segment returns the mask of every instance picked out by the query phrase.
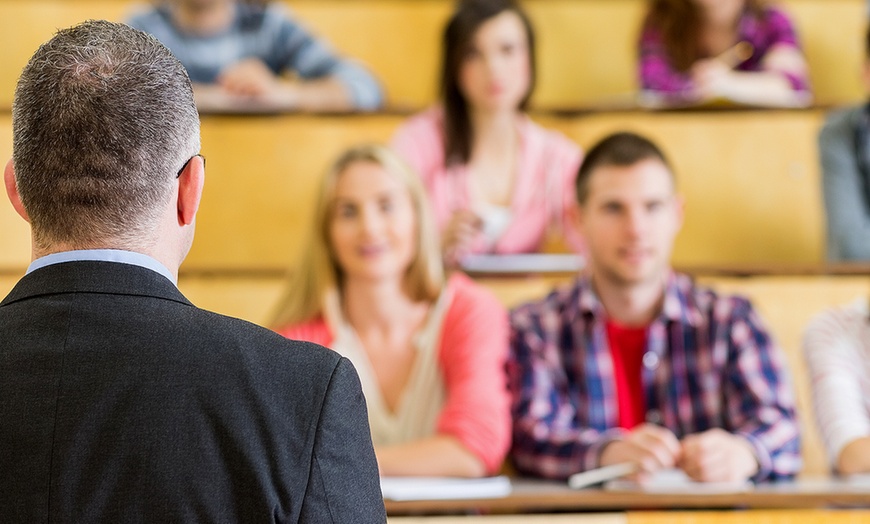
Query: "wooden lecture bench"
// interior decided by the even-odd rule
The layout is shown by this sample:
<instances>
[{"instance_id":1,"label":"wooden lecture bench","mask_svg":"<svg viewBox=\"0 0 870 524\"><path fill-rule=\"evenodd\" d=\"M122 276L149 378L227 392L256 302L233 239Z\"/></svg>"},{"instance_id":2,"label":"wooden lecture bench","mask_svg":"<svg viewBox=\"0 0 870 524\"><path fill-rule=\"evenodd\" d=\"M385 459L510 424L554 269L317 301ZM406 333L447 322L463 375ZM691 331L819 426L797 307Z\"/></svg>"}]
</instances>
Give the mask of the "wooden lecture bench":
<instances>
[{"instance_id":1,"label":"wooden lecture bench","mask_svg":"<svg viewBox=\"0 0 870 524\"><path fill-rule=\"evenodd\" d=\"M635 58L637 38L646 0L525 0L525 5L535 25L538 42L539 84L532 104L541 110L623 104L637 91ZM341 52L368 65L384 84L392 107L419 108L429 105L436 96L441 32L455 0L283 0L302 20ZM867 7L865 0L785 0L781 2L793 17L809 63L817 103L836 106L865 98L859 73L863 58L863 38ZM39 44L48 39L57 28L67 27L92 17L122 21L135 9L147 5L145 1L113 0L0 0L0 107L9 107L18 73Z\"/></svg>"},{"instance_id":2,"label":"wooden lecture bench","mask_svg":"<svg viewBox=\"0 0 870 524\"><path fill-rule=\"evenodd\" d=\"M388 524L808 524L825 523L848 524L866 524L870 519L870 511L817 510L789 509L783 510L715 511L631 511L616 513L550 514L530 515L496 515L425 517L391 517Z\"/></svg>"},{"instance_id":3,"label":"wooden lecture bench","mask_svg":"<svg viewBox=\"0 0 870 524\"><path fill-rule=\"evenodd\" d=\"M532 116L543 125L561 130L585 149L609 132L624 129L638 131L658 142L669 156L677 173L679 190L686 202L685 224L675 246L674 263L681 266L751 264L805 265L821 263L824 250L824 227L816 137L826 111L820 109L704 112L658 112L634 111L571 114L537 113ZM347 116L299 115L261 116L203 116L202 123L203 152L208 159L204 199L198 219L196 240L184 267L197 271L278 272L291 268L302 249L309 233L316 184L330 162L346 147L362 142L386 142L405 117L397 113ZM26 226L3 198L0 210L0 271L22 270L29 262L29 234ZM11 116L0 112L0 160L11 157Z\"/></svg>"}]
</instances>

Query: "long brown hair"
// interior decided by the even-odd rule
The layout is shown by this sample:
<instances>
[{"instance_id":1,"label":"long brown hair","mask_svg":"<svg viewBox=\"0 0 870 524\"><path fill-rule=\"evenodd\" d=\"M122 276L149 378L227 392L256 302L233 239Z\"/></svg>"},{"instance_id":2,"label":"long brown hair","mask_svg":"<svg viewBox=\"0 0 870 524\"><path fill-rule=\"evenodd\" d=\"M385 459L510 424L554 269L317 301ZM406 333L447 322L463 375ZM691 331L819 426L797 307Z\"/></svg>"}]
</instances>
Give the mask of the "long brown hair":
<instances>
[{"instance_id":1,"label":"long brown hair","mask_svg":"<svg viewBox=\"0 0 870 524\"><path fill-rule=\"evenodd\" d=\"M459 78L461 66L479 27L486 21L506 11L514 12L519 16L525 29L527 40L530 70L530 82L528 92L519 105L520 109L525 110L534 88L536 75L534 32L530 20L515 0L460 0L445 29L442 42L441 94L444 111L444 127L445 161L446 165L464 164L469 161L471 154L472 131L468 110L468 105L459 87Z\"/></svg>"},{"instance_id":2,"label":"long brown hair","mask_svg":"<svg viewBox=\"0 0 870 524\"><path fill-rule=\"evenodd\" d=\"M679 71L687 71L697 60L707 57L700 46L701 38L701 29L702 11L693 0L650 0L650 6L644 24L646 28L654 28L661 33L665 50L672 65ZM746 9L755 16L760 17L764 14L765 0L746 0Z\"/></svg>"}]
</instances>

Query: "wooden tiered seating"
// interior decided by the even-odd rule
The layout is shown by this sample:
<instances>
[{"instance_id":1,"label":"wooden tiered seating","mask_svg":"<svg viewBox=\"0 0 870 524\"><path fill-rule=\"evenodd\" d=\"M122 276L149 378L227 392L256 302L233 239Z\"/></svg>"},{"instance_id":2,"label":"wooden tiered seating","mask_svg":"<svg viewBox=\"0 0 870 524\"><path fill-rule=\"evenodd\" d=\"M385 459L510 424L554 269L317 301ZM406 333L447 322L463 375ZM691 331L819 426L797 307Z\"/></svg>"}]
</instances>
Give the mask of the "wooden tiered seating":
<instances>
[{"instance_id":1,"label":"wooden tiered seating","mask_svg":"<svg viewBox=\"0 0 870 524\"><path fill-rule=\"evenodd\" d=\"M686 220L674 254L675 263L681 266L751 264L807 265L821 262L823 251L823 217L815 137L824 115L820 110L699 113L616 112L564 117L540 115L542 124L561 130L586 149L608 132L627 128L646 134L659 143L670 156L678 176L679 189L686 201ZM208 160L205 194L197 225L197 239L185 266L192 270L280 271L289 267L302 248L309 231L317 180L340 151L357 142L386 141L405 117L397 115L329 116L290 115L275 117L244 117L204 116L202 124L203 150ZM24 268L29 258L27 225L6 205L0 205L0 221L5 249L0 250L0 268ZM0 113L0 158L8 158L11 152L10 117Z\"/></svg>"},{"instance_id":2,"label":"wooden tiered seating","mask_svg":"<svg viewBox=\"0 0 870 524\"><path fill-rule=\"evenodd\" d=\"M602 103L626 102L636 89L635 44L646 0L525 0L525 5L536 27L539 43L539 84L533 103L538 109L557 109L595 106ZM333 43L338 50L367 64L382 79L393 107L419 108L429 104L436 98L441 31L453 5L453 0L283 0L310 27ZM864 0L787 0L781 3L791 12L804 43L819 104L843 104L862 99L865 92L859 79L866 8ZM8 44L0 47L0 107L9 107L17 76L32 52L56 30L90 18L122 20L137 6L148 5L144 2L117 0L1 0L0 5L0 31Z\"/></svg>"},{"instance_id":3,"label":"wooden tiered seating","mask_svg":"<svg viewBox=\"0 0 870 524\"><path fill-rule=\"evenodd\" d=\"M825 110L654 113L626 111L557 114L546 110L603 107L625 102L634 90L634 43L645 0L525 0L539 35L539 83L534 101L536 121L564 132L585 148L608 132L627 128L646 134L662 145L676 168L680 190L686 200L686 222L675 249L674 263L682 267L750 264L811 265L822 262L823 219L815 138ZM206 188L193 249L182 270L181 289L199 306L265 324L281 290L284 273L303 249L316 181L337 153L353 143L388 140L406 112L358 116L289 115L270 117L205 116L202 123L203 151L208 158ZM344 53L367 63L382 79L394 108L417 110L435 99L440 30L451 8L452 0L287 0L297 14ZM801 333L812 313L870 293L864 277L813 277L704 278L719 289L744 293L752 298L787 353L797 386L808 475L828 471L813 425L808 386L799 350ZM842 104L864 98L859 79L866 5L865 0L788 0L782 3L792 12L801 33L819 104ZM89 18L124 19L134 3L120 0L0 0L0 31L11 44L0 47L0 109L10 107L17 74L33 51L56 30ZM0 294L5 295L30 261L29 230L8 204L0 204ZM483 281L509 306L544 295L553 282L546 279ZM11 116L0 113L0 161L11 155Z\"/></svg>"}]
</instances>

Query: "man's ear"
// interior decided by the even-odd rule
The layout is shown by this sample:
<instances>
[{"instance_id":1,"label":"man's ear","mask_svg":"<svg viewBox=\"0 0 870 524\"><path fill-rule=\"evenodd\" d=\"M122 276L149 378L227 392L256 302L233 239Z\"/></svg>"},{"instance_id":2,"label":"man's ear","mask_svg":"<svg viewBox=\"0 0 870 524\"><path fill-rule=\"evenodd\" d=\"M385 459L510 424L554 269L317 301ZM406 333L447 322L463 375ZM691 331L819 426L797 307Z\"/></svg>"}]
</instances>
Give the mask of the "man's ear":
<instances>
[{"instance_id":1,"label":"man's ear","mask_svg":"<svg viewBox=\"0 0 870 524\"><path fill-rule=\"evenodd\" d=\"M13 207L16 211L25 221L30 222L29 216L21 201L17 186L15 179L14 164L13 159L10 159L5 166L4 175L5 186L8 197Z\"/></svg>"},{"instance_id":2,"label":"man's ear","mask_svg":"<svg viewBox=\"0 0 870 524\"><path fill-rule=\"evenodd\" d=\"M179 183L177 209L178 209L178 219L180 225L189 225L193 224L200 202L204 185L205 171L204 157L199 155L195 156L186 164L178 178Z\"/></svg>"}]
</instances>

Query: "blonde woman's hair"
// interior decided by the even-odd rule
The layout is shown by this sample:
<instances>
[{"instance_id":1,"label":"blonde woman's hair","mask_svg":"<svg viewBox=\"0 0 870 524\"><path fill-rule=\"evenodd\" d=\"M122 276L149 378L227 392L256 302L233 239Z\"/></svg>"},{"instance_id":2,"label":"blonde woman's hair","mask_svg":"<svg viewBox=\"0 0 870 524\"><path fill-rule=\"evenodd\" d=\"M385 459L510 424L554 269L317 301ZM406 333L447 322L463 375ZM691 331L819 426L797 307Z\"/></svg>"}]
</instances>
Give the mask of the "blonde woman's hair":
<instances>
[{"instance_id":1,"label":"blonde woman's hair","mask_svg":"<svg viewBox=\"0 0 870 524\"><path fill-rule=\"evenodd\" d=\"M330 230L336 188L339 177L353 164L360 162L375 163L396 178L407 188L416 217L416 245L415 254L406 272L404 287L410 299L417 301L435 301L445 281L437 230L423 185L416 173L392 151L383 145L367 144L354 147L344 152L332 165L320 183L311 230L305 250L276 308L272 323L273 327L280 328L310 321L322 313L324 296L333 288L340 292L343 285L343 274L330 244Z\"/></svg>"}]
</instances>

